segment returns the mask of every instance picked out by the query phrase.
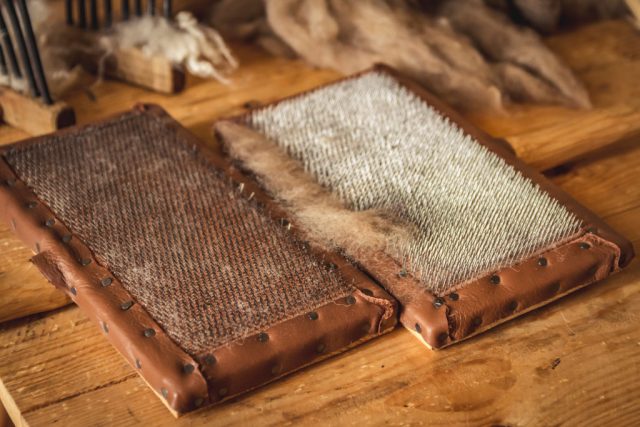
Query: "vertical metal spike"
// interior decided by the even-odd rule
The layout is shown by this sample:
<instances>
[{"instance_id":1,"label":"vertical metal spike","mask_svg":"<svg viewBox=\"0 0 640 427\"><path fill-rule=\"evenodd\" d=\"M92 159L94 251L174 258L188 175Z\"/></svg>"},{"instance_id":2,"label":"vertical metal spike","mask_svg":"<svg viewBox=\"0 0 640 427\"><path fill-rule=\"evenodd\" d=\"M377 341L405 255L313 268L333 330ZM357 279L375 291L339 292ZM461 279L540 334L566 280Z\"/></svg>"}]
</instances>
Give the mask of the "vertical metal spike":
<instances>
[{"instance_id":1,"label":"vertical metal spike","mask_svg":"<svg viewBox=\"0 0 640 427\"><path fill-rule=\"evenodd\" d=\"M106 27L110 27L112 23L112 0L104 0L104 26Z\"/></svg>"},{"instance_id":2,"label":"vertical metal spike","mask_svg":"<svg viewBox=\"0 0 640 427\"><path fill-rule=\"evenodd\" d=\"M138 17L142 16L142 1L140 0L135 0L135 13Z\"/></svg>"},{"instance_id":3,"label":"vertical metal spike","mask_svg":"<svg viewBox=\"0 0 640 427\"><path fill-rule=\"evenodd\" d=\"M78 26L83 29L87 27L86 12L86 5L85 0L78 0Z\"/></svg>"},{"instance_id":4,"label":"vertical metal spike","mask_svg":"<svg viewBox=\"0 0 640 427\"><path fill-rule=\"evenodd\" d=\"M73 0L65 0L65 9L66 21L67 25L71 25L70 26L74 24L73 11Z\"/></svg>"},{"instance_id":5,"label":"vertical metal spike","mask_svg":"<svg viewBox=\"0 0 640 427\"><path fill-rule=\"evenodd\" d=\"M0 49L0 74L3 75L7 75L9 74L5 57L2 49Z\"/></svg>"},{"instance_id":6,"label":"vertical metal spike","mask_svg":"<svg viewBox=\"0 0 640 427\"><path fill-rule=\"evenodd\" d=\"M172 14L172 0L164 0L163 5L163 13L164 17L168 19L171 18Z\"/></svg>"},{"instance_id":7,"label":"vertical metal spike","mask_svg":"<svg viewBox=\"0 0 640 427\"><path fill-rule=\"evenodd\" d=\"M98 30L98 23L97 4L97 0L90 0L89 4L90 8L90 28L94 30Z\"/></svg>"},{"instance_id":8,"label":"vertical metal spike","mask_svg":"<svg viewBox=\"0 0 640 427\"><path fill-rule=\"evenodd\" d=\"M122 0L121 5L121 16L123 20L128 20L130 16L130 5L129 0Z\"/></svg>"},{"instance_id":9,"label":"vertical metal spike","mask_svg":"<svg viewBox=\"0 0 640 427\"><path fill-rule=\"evenodd\" d=\"M2 44L2 48L6 54L7 63L9 71L14 77L18 78L22 78L22 72L19 65L15 52L12 41L10 37L6 23L0 9L0 36Z\"/></svg>"},{"instance_id":10,"label":"vertical metal spike","mask_svg":"<svg viewBox=\"0 0 640 427\"><path fill-rule=\"evenodd\" d=\"M34 77L32 65L29 59L24 37L16 12L13 0L6 0L4 3L12 30L12 33L15 39L19 56L22 64L21 70L22 69L26 78L31 93L33 97L39 97L40 93L36 85Z\"/></svg>"},{"instance_id":11,"label":"vertical metal spike","mask_svg":"<svg viewBox=\"0 0 640 427\"><path fill-rule=\"evenodd\" d=\"M18 9L24 29L29 55L31 60L29 62L33 65L33 69L38 90L40 93L44 102L49 105L54 103L50 94L41 60L40 55L27 6L26 4L26 0L17 0Z\"/></svg>"},{"instance_id":12,"label":"vertical metal spike","mask_svg":"<svg viewBox=\"0 0 640 427\"><path fill-rule=\"evenodd\" d=\"M152 15L150 16L155 16L156 12L156 4L155 0L148 0L147 3L147 14Z\"/></svg>"}]
</instances>

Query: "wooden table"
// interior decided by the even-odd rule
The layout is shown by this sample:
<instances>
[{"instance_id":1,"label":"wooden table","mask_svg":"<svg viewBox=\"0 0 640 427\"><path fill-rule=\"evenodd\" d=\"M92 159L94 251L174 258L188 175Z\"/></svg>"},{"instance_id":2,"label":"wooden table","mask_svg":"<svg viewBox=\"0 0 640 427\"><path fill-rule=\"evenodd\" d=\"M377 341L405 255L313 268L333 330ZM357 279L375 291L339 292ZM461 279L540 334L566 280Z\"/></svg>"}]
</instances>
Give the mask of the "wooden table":
<instances>
[{"instance_id":1,"label":"wooden table","mask_svg":"<svg viewBox=\"0 0 640 427\"><path fill-rule=\"evenodd\" d=\"M0 225L0 322L0 397L15 424L103 425L124 424L164 425L241 424L361 424L602 425L640 425L640 262L635 261L625 272L443 351L431 352L402 329L223 405L174 419L160 401L82 314L46 282L28 262L31 253L13 237L6 226ZM587 84L596 107L589 111L573 111L557 107L514 107L508 115L475 114L468 117L490 132L508 139L521 157L542 170L552 168L550 178L632 240L640 253L640 35L624 22L604 22L547 40ZM313 69L300 62L273 58L252 48L236 46L242 65L230 87L191 78L184 93L169 98L112 81L71 95L67 101L76 108L80 124L104 117L141 101L159 103L200 137L213 145L210 127L216 117L240 112L247 101L270 101L338 78L335 72ZM15 130L0 126L0 144L14 141L26 136Z\"/></svg>"}]
</instances>

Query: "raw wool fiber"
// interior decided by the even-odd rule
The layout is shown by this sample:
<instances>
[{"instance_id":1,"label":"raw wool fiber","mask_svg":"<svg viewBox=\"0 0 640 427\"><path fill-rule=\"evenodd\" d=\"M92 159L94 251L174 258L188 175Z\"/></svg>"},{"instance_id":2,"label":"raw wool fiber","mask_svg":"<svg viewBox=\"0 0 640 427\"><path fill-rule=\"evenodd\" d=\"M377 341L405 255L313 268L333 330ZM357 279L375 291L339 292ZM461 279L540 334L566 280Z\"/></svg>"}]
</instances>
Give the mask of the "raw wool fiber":
<instances>
[{"instance_id":1,"label":"raw wool fiber","mask_svg":"<svg viewBox=\"0 0 640 427\"><path fill-rule=\"evenodd\" d=\"M570 71L544 44L538 35L528 28L515 25L503 13L475 0L460 2L449 0L422 2L415 0L273 0L223 0L213 5L209 21L221 29L225 36L254 40L275 54L290 56L292 52L314 65L334 69L349 74L367 69L376 63L385 63L410 76L453 105L465 110L490 109L499 111L512 102L558 104L588 109L590 102L586 90Z\"/></svg>"},{"instance_id":2,"label":"raw wool fiber","mask_svg":"<svg viewBox=\"0 0 640 427\"><path fill-rule=\"evenodd\" d=\"M394 238L391 255L405 264L408 271L421 280L429 290L439 294L463 282L517 262L570 237L580 230L580 220L499 157L485 148L386 74L374 72L334 84L253 112L247 119L248 125L279 145L291 156L301 162L307 172L354 211L377 210L412 226L412 234L408 239Z\"/></svg>"},{"instance_id":3,"label":"raw wool fiber","mask_svg":"<svg viewBox=\"0 0 640 427\"><path fill-rule=\"evenodd\" d=\"M166 58L176 65L184 65L191 74L205 78L213 78L224 83L228 83L227 75L238 67L237 61L219 34L212 28L198 23L195 17L188 12L177 13L174 23L160 16L148 16L119 23L115 27L113 32L101 38L101 43L106 51L110 52L117 48L137 48L149 56L161 56Z\"/></svg>"}]
</instances>

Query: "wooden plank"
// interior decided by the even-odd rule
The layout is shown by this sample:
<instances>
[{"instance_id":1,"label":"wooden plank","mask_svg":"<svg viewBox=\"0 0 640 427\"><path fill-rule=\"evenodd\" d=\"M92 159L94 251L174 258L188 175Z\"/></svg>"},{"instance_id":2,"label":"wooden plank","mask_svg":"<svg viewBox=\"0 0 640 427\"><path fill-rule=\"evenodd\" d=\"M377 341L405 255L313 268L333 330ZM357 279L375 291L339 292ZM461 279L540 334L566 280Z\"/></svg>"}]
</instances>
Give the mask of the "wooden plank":
<instances>
[{"instance_id":1,"label":"wooden plank","mask_svg":"<svg viewBox=\"0 0 640 427\"><path fill-rule=\"evenodd\" d=\"M638 376L640 372L640 331L636 325L636 314L640 304L640 264L636 263L632 269L599 285L461 344L439 352L429 352L406 331L401 330L224 405L185 416L176 422L159 400L109 346L106 341L74 306L33 325L29 324L0 333L0 342L9 343L0 349L0 360L7 360L0 369L0 377L28 423L33 426L56 422L62 425L92 425L97 415L103 423L159 425L172 424L207 425L211 423L265 425L289 422L338 424L350 420L357 424L395 422L418 423L427 419L434 424L457 424L543 425L553 423L575 424L613 422L617 425L632 424L640 419Z\"/></svg>"},{"instance_id":2,"label":"wooden plank","mask_svg":"<svg viewBox=\"0 0 640 427\"><path fill-rule=\"evenodd\" d=\"M29 260L33 254L15 237L6 224L0 222L0 296L0 322L57 308L70 302L66 295L56 289L46 281L39 271Z\"/></svg>"}]
</instances>

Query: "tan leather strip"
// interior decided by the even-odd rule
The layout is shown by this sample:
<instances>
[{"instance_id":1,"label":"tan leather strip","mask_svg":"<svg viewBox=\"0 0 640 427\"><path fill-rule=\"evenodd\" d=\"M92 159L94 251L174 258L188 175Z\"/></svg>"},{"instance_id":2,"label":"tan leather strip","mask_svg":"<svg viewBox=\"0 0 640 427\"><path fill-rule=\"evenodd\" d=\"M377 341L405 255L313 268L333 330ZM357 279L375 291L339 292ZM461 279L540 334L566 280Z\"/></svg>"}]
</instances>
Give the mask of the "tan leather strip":
<instances>
[{"instance_id":1,"label":"tan leather strip","mask_svg":"<svg viewBox=\"0 0 640 427\"><path fill-rule=\"evenodd\" d=\"M367 340L392 329L395 324L395 308L381 290L375 290L374 296L369 296L359 291L348 297L323 306L311 312L273 326L263 333L250 336L236 343L216 349L212 354L203 357L203 372L209 381L211 399L220 401L274 380L282 376L333 354L343 351L357 343ZM382 301L372 301L378 297Z\"/></svg>"},{"instance_id":2,"label":"tan leather strip","mask_svg":"<svg viewBox=\"0 0 640 427\"><path fill-rule=\"evenodd\" d=\"M620 252L618 247L592 233L587 233L553 249L530 258L516 265L502 269L490 275L478 279L455 292L443 297L449 309L449 318L453 339L459 340L490 327L504 319L525 311L540 304L607 277L613 271L617 271Z\"/></svg>"},{"instance_id":3,"label":"tan leather strip","mask_svg":"<svg viewBox=\"0 0 640 427\"><path fill-rule=\"evenodd\" d=\"M13 172L2 157L0 158L0 217L9 224L25 244L33 249L36 254L33 261L50 281L65 292L83 311L90 318L99 325L107 339L144 378L156 392L163 396L168 406L178 412L186 412L206 402L208 398L206 381L198 368L198 363L172 342L142 307L136 304L124 309L132 298L117 279L104 267L98 264L90 251L32 192Z\"/></svg>"}]
</instances>

